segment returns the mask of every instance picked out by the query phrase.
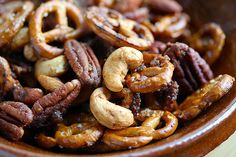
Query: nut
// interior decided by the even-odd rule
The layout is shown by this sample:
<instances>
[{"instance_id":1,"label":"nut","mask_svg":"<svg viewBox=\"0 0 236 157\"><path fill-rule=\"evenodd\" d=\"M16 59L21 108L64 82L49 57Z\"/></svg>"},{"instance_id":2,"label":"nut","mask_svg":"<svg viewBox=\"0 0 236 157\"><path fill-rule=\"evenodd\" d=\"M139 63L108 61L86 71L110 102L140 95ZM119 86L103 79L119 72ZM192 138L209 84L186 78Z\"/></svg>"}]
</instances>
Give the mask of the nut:
<instances>
[{"instance_id":1,"label":"nut","mask_svg":"<svg viewBox=\"0 0 236 157\"><path fill-rule=\"evenodd\" d=\"M70 40L65 43L65 55L69 62L73 70L76 74L81 83L81 84L86 86L88 85L96 87L101 83L101 68L99 63L95 55L90 47L86 44L77 42L76 40Z\"/></svg>"},{"instance_id":2,"label":"nut","mask_svg":"<svg viewBox=\"0 0 236 157\"><path fill-rule=\"evenodd\" d=\"M128 72L129 68L132 69L133 69L140 66L142 64L143 60L143 56L141 52L133 48L127 47L123 47L114 51L107 59L104 65L103 70L103 77L106 87L110 90L114 92L119 92L123 89L123 85L124 79Z\"/></svg>"},{"instance_id":3,"label":"nut","mask_svg":"<svg viewBox=\"0 0 236 157\"><path fill-rule=\"evenodd\" d=\"M37 61L35 65L35 74L36 78L40 75L44 75L53 77L57 77L61 75L66 72L68 68L68 64L65 56L63 55L56 57L52 59L48 59L42 58Z\"/></svg>"},{"instance_id":4,"label":"nut","mask_svg":"<svg viewBox=\"0 0 236 157\"><path fill-rule=\"evenodd\" d=\"M56 89L62 86L63 85L63 81L62 83L58 78L46 76L47 75L39 75L38 78L38 80L42 87L51 92L52 92Z\"/></svg>"},{"instance_id":5,"label":"nut","mask_svg":"<svg viewBox=\"0 0 236 157\"><path fill-rule=\"evenodd\" d=\"M98 121L101 124L111 129L120 129L125 128L133 124L134 120L134 118L132 113L130 110L123 107L117 105L113 103L109 102L109 100L111 97L111 92L107 89L103 87L99 88L97 88L92 94L90 98L90 109L94 116Z\"/></svg>"},{"instance_id":6,"label":"nut","mask_svg":"<svg viewBox=\"0 0 236 157\"><path fill-rule=\"evenodd\" d=\"M34 119L31 126L37 128L46 126L52 124L54 119L52 117L59 114L63 114L65 111L71 104L76 98L79 94L81 85L79 81L77 80L73 80L70 82L68 82L59 88L41 98L36 102L34 104L32 108L32 110L34 114Z\"/></svg>"},{"instance_id":7,"label":"nut","mask_svg":"<svg viewBox=\"0 0 236 157\"><path fill-rule=\"evenodd\" d=\"M196 51L189 47L185 44L181 43L168 43L166 51L162 54L170 56L171 61L175 67L173 78L179 85L179 92L178 101L182 101L184 99L189 95L213 78L213 73L208 64L200 56Z\"/></svg>"},{"instance_id":8,"label":"nut","mask_svg":"<svg viewBox=\"0 0 236 157\"><path fill-rule=\"evenodd\" d=\"M182 11L182 7L177 1L173 0L147 0L146 2L149 8L154 12L158 13L162 13L169 14L178 13Z\"/></svg>"},{"instance_id":9,"label":"nut","mask_svg":"<svg viewBox=\"0 0 236 157\"><path fill-rule=\"evenodd\" d=\"M1 134L5 135L8 138L15 141L19 140L23 135L24 133L23 127L30 124L31 123L33 119L33 115L32 112L25 104L18 102L5 101L0 103L0 126Z\"/></svg>"},{"instance_id":10,"label":"nut","mask_svg":"<svg viewBox=\"0 0 236 157\"><path fill-rule=\"evenodd\" d=\"M25 58L29 61L33 62L37 61L38 57L36 56L35 51L32 46L33 45L28 44L24 46L24 49L23 53Z\"/></svg>"},{"instance_id":11,"label":"nut","mask_svg":"<svg viewBox=\"0 0 236 157\"><path fill-rule=\"evenodd\" d=\"M214 79L211 80L205 85L190 96L186 98L184 102L180 104L179 109L173 113L177 116L177 117L183 121L188 121L193 119L208 107L221 98L233 87L233 84L235 80L235 78L229 75L225 74L224 75L220 75Z\"/></svg>"},{"instance_id":12,"label":"nut","mask_svg":"<svg viewBox=\"0 0 236 157\"><path fill-rule=\"evenodd\" d=\"M12 40L11 44L11 48L14 50L16 50L23 47L27 44L29 43L29 37L28 33L29 31L27 27L22 27L24 28L21 28L17 34L16 34Z\"/></svg>"},{"instance_id":13,"label":"nut","mask_svg":"<svg viewBox=\"0 0 236 157\"><path fill-rule=\"evenodd\" d=\"M122 13L130 11L134 11L139 8L140 5L142 4L143 0L95 0L95 4L96 4L101 7L111 8L116 10Z\"/></svg>"}]
</instances>

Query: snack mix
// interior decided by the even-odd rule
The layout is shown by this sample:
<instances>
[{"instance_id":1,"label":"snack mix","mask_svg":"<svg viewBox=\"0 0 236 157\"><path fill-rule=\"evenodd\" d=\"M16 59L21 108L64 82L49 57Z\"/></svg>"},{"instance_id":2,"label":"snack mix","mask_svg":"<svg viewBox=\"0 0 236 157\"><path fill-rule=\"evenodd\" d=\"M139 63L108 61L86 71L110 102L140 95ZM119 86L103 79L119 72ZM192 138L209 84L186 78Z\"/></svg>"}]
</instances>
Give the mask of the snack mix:
<instances>
[{"instance_id":1,"label":"snack mix","mask_svg":"<svg viewBox=\"0 0 236 157\"><path fill-rule=\"evenodd\" d=\"M53 151L68 152L107 152L137 148L168 137L172 135L187 122L191 122L222 97L232 88L235 79L226 73L215 77L210 67L221 55L225 40L225 35L220 26L214 23L206 24L196 31L190 27L190 17L183 10L182 6L174 0L46 0L42 1L0 0L0 132L3 137L13 141L20 141Z\"/></svg>"}]
</instances>

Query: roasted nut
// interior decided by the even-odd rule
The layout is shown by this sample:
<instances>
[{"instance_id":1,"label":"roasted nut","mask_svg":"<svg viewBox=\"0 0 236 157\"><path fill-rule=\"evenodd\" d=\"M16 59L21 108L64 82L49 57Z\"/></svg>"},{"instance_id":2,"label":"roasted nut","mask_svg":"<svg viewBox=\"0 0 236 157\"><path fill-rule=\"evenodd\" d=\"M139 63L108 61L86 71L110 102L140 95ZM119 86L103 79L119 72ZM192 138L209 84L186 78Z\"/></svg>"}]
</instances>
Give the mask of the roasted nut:
<instances>
[{"instance_id":1,"label":"roasted nut","mask_svg":"<svg viewBox=\"0 0 236 157\"><path fill-rule=\"evenodd\" d=\"M86 14L86 20L89 27L99 36L113 45L118 47L127 46L135 48L139 50L145 50L149 48L154 41L154 39L152 33L144 26L134 21L126 19L126 18L116 11L108 8L90 7L92 8L89 8Z\"/></svg>"},{"instance_id":2,"label":"roasted nut","mask_svg":"<svg viewBox=\"0 0 236 157\"><path fill-rule=\"evenodd\" d=\"M151 49L147 52L151 53L162 54L166 49L167 45L164 43L160 41L155 41L150 48Z\"/></svg>"},{"instance_id":3,"label":"roasted nut","mask_svg":"<svg viewBox=\"0 0 236 157\"><path fill-rule=\"evenodd\" d=\"M12 73L10 67L8 63L4 58L0 57L0 92L2 97L4 97L7 93L11 91L13 94L15 100L18 101L28 104L32 104L44 95L41 89L35 88L23 88L19 82L19 81L14 79L12 75Z\"/></svg>"},{"instance_id":4,"label":"roasted nut","mask_svg":"<svg viewBox=\"0 0 236 157\"><path fill-rule=\"evenodd\" d=\"M143 0L95 0L95 4L101 7L111 8L116 10L122 13L132 11L134 11L139 8L140 5L142 4Z\"/></svg>"},{"instance_id":5,"label":"roasted nut","mask_svg":"<svg viewBox=\"0 0 236 157\"><path fill-rule=\"evenodd\" d=\"M68 82L59 88L41 98L36 102L34 104L32 108L32 110L34 114L34 119L31 126L36 128L43 127L49 125L53 123L53 118L54 114L63 114L67 108L71 105L72 101L75 100L78 95L80 91L81 83L77 80L73 80L70 82Z\"/></svg>"},{"instance_id":6,"label":"roasted nut","mask_svg":"<svg viewBox=\"0 0 236 157\"><path fill-rule=\"evenodd\" d=\"M142 113L143 118L145 118L145 119L141 126L137 127L131 127L120 130L109 130L105 132L102 140L105 143L113 149L118 150L120 150L130 148L136 148L145 145L153 140L159 140L167 137L173 134L177 128L178 124L178 120L174 115L169 112L165 111L145 111L145 109ZM162 128L155 130L155 129L160 123L161 119L165 120L166 125Z\"/></svg>"},{"instance_id":7,"label":"roasted nut","mask_svg":"<svg viewBox=\"0 0 236 157\"><path fill-rule=\"evenodd\" d=\"M127 86L131 89L132 92L146 93L153 92L157 91L166 86L171 82L172 77L174 69L174 65L170 62L168 57L159 54L143 53L144 60L144 64L150 67L142 69L141 71L132 73L132 74L127 76L126 81Z\"/></svg>"},{"instance_id":8,"label":"roasted nut","mask_svg":"<svg viewBox=\"0 0 236 157\"><path fill-rule=\"evenodd\" d=\"M40 146L48 148L54 147L58 145L58 146L66 148L72 148L72 149L92 146L103 134L104 127L101 126L96 120L93 116L89 115L81 114L81 113L75 117L80 120L76 122L71 125L67 126L63 123L58 124L58 127L55 132L55 135L51 137L52 136L48 136L44 133L41 133L36 136L36 141Z\"/></svg>"},{"instance_id":9,"label":"roasted nut","mask_svg":"<svg viewBox=\"0 0 236 157\"><path fill-rule=\"evenodd\" d=\"M65 43L65 55L74 72L75 72L82 85L88 86L86 85L88 85L96 87L101 83L101 68L99 63L95 55L90 47L86 44L77 42L76 40L70 40Z\"/></svg>"},{"instance_id":10,"label":"roasted nut","mask_svg":"<svg viewBox=\"0 0 236 157\"><path fill-rule=\"evenodd\" d=\"M56 57L52 59L48 59L42 58L37 61L35 65L35 74L36 78L40 75L44 75L52 77L57 77L61 75L67 71L68 67L68 63L64 55L63 55Z\"/></svg>"},{"instance_id":11,"label":"roasted nut","mask_svg":"<svg viewBox=\"0 0 236 157\"><path fill-rule=\"evenodd\" d=\"M49 2L41 4L36 10L30 20L29 29L30 33L31 41L35 49L39 54L40 56L48 58L52 58L60 55L63 53L63 49L55 47L49 45L47 44L51 42L57 40L62 41L66 41L64 40L75 38L81 35L82 31L83 22L83 18L81 13L79 9L71 3L63 1L49 1ZM48 13L55 12L56 16L57 23L56 28L46 32L42 32L43 19L45 15L50 14ZM75 29L69 26L68 23L67 14L74 21L75 25Z\"/></svg>"},{"instance_id":12,"label":"roasted nut","mask_svg":"<svg viewBox=\"0 0 236 157\"><path fill-rule=\"evenodd\" d=\"M26 87L24 88L18 83L17 83L13 86L12 90L14 98L14 100L25 103L26 104L32 105L35 102L39 99L44 95L42 90L38 88L30 88Z\"/></svg>"},{"instance_id":13,"label":"roasted nut","mask_svg":"<svg viewBox=\"0 0 236 157\"><path fill-rule=\"evenodd\" d=\"M190 37L189 42L190 46L198 51L202 57L206 60L207 63L211 65L212 64L218 59L220 55L225 42L225 35L223 31L220 27L220 26L214 23L210 23L205 25L197 32Z\"/></svg>"},{"instance_id":14,"label":"roasted nut","mask_svg":"<svg viewBox=\"0 0 236 157\"><path fill-rule=\"evenodd\" d=\"M157 16L152 19L149 21L147 20L143 22L144 25L150 29L156 38L165 39L173 39L177 38L183 34L187 26L189 19L188 15L187 15L183 13L178 13L180 14L169 15L161 16Z\"/></svg>"},{"instance_id":15,"label":"roasted nut","mask_svg":"<svg viewBox=\"0 0 236 157\"><path fill-rule=\"evenodd\" d=\"M170 56L171 61L175 67L173 78L178 83L179 87L179 93L178 100L181 101L187 97L189 95L213 78L213 74L212 71L209 66L205 61L205 60L201 58L199 54L191 48L186 45L182 43L168 43L166 51L162 54Z\"/></svg>"},{"instance_id":16,"label":"roasted nut","mask_svg":"<svg viewBox=\"0 0 236 157\"><path fill-rule=\"evenodd\" d=\"M12 40L11 45L11 49L16 50L23 47L27 44L29 43L29 31L27 27L22 27L24 28L21 28L17 34L16 34Z\"/></svg>"},{"instance_id":17,"label":"roasted nut","mask_svg":"<svg viewBox=\"0 0 236 157\"><path fill-rule=\"evenodd\" d=\"M125 17L132 20L137 21L139 23L141 23L147 19L149 15L149 10L145 7L141 8L140 8L133 11L127 12L124 14Z\"/></svg>"},{"instance_id":18,"label":"roasted nut","mask_svg":"<svg viewBox=\"0 0 236 157\"><path fill-rule=\"evenodd\" d=\"M14 1L4 4L0 4L1 5L0 7L3 9L0 17L0 47L4 46L6 44L10 44L10 43L13 38L17 33L23 26L26 19L30 14L34 7L33 3L29 1L21 2L23 1Z\"/></svg>"},{"instance_id":19,"label":"roasted nut","mask_svg":"<svg viewBox=\"0 0 236 157\"><path fill-rule=\"evenodd\" d=\"M32 112L25 104L18 102L5 101L0 103L0 126L1 134L14 141L16 141L20 139L23 136L24 132L23 127L30 124L31 123L33 119L33 115Z\"/></svg>"},{"instance_id":20,"label":"roasted nut","mask_svg":"<svg viewBox=\"0 0 236 157\"><path fill-rule=\"evenodd\" d=\"M164 13L169 14L178 13L182 11L182 7L179 3L174 0L147 0L145 1L148 6L151 10L152 11L156 13Z\"/></svg>"},{"instance_id":21,"label":"roasted nut","mask_svg":"<svg viewBox=\"0 0 236 157\"><path fill-rule=\"evenodd\" d=\"M119 92L123 89L123 85L124 79L127 74L129 69L133 69L138 67L141 66L141 65L143 61L143 56L141 52L133 48L127 47L123 47L114 51L107 59L104 65L103 70L103 77L106 87L110 90L114 92Z\"/></svg>"},{"instance_id":22,"label":"roasted nut","mask_svg":"<svg viewBox=\"0 0 236 157\"><path fill-rule=\"evenodd\" d=\"M111 99L111 92L107 89L103 87L100 88L97 88L92 94L90 98L90 109L94 116L98 121L101 124L111 129L122 129L127 127L133 124L134 120L134 118L132 113L130 110L123 107L117 105L108 101Z\"/></svg>"},{"instance_id":23,"label":"roasted nut","mask_svg":"<svg viewBox=\"0 0 236 157\"><path fill-rule=\"evenodd\" d=\"M42 87L51 92L52 92L56 89L62 86L63 85L63 81L62 83L58 78L46 76L47 75L39 75L38 78L38 80Z\"/></svg>"},{"instance_id":24,"label":"roasted nut","mask_svg":"<svg viewBox=\"0 0 236 157\"><path fill-rule=\"evenodd\" d=\"M232 76L225 74L224 75L220 75L214 79L210 80L208 84L205 85L190 96L186 98L186 100L182 103L180 105L177 111L173 112L177 117L183 121L188 121L193 119L197 116L204 110L218 100L224 96L232 87L235 80Z\"/></svg>"},{"instance_id":25,"label":"roasted nut","mask_svg":"<svg viewBox=\"0 0 236 157\"><path fill-rule=\"evenodd\" d=\"M28 44L24 46L24 51L23 52L24 56L28 61L35 62L38 58L36 55L35 51L32 46L33 45Z\"/></svg>"}]
</instances>

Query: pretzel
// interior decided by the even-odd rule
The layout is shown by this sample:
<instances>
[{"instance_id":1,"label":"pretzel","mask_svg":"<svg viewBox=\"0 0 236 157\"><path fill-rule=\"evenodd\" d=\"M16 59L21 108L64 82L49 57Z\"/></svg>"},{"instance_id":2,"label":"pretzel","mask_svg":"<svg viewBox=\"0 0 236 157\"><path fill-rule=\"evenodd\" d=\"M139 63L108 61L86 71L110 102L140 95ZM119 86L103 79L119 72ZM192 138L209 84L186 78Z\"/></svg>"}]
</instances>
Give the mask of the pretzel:
<instances>
[{"instance_id":1,"label":"pretzel","mask_svg":"<svg viewBox=\"0 0 236 157\"><path fill-rule=\"evenodd\" d=\"M71 125L67 126L63 123L59 123L57 127L57 129L54 136L49 136L42 132L37 135L36 136L36 140L38 144L44 147L49 148L57 146L57 145L66 148L71 148L75 149L83 147L87 147L92 145L102 136L103 132L103 128L91 115L79 114L79 118L77 115L77 118L81 120L80 121Z\"/></svg>"},{"instance_id":2,"label":"pretzel","mask_svg":"<svg viewBox=\"0 0 236 157\"><path fill-rule=\"evenodd\" d=\"M119 130L107 130L104 134L102 141L106 144L113 149L118 150L119 150L130 148L136 148L147 144L153 140L159 140L167 137L174 133L174 132L177 128L178 124L178 120L177 119L174 115L167 111L155 110L146 109L141 112L141 119L145 119L141 126L135 127L130 127L125 129ZM162 128L155 130L155 129L160 123L161 119L163 119L166 123L166 125Z\"/></svg>"},{"instance_id":3,"label":"pretzel","mask_svg":"<svg viewBox=\"0 0 236 157\"><path fill-rule=\"evenodd\" d=\"M134 21L126 19L126 18L116 11L111 9L99 7L93 7L89 8L86 14L86 21L88 25L97 35L111 43L113 45L119 47L127 46L135 48L139 50L147 50L151 45L154 41L154 39L152 33L144 26Z\"/></svg>"},{"instance_id":4,"label":"pretzel","mask_svg":"<svg viewBox=\"0 0 236 157\"><path fill-rule=\"evenodd\" d=\"M144 64L148 64L151 66L143 69L139 72L135 72L130 75L127 76L126 81L126 82L128 86L131 90L133 92L147 93L157 91L168 84L171 80L173 74L174 68L173 64L171 63L170 63L169 59L164 56L157 54L143 53L144 59Z\"/></svg>"},{"instance_id":5,"label":"pretzel","mask_svg":"<svg viewBox=\"0 0 236 157\"><path fill-rule=\"evenodd\" d=\"M29 15L33 9L34 7L33 3L28 1L24 2L20 1L15 1L0 5L0 8L2 8L2 10L0 10L0 47L10 43L11 42L13 38L17 33L23 26L26 19Z\"/></svg>"},{"instance_id":6,"label":"pretzel","mask_svg":"<svg viewBox=\"0 0 236 157\"><path fill-rule=\"evenodd\" d=\"M220 26L214 23L210 23L205 25L197 32L190 37L189 42L190 46L195 49L201 54L208 64L212 64L219 58L223 47L225 42L225 35L223 31Z\"/></svg>"},{"instance_id":7,"label":"pretzel","mask_svg":"<svg viewBox=\"0 0 236 157\"><path fill-rule=\"evenodd\" d=\"M68 39L76 38L80 36L82 32L83 18L81 13L79 9L72 4L64 1L49 1L49 2L41 4L39 8L35 11L34 15L31 18L29 26L30 35L32 44L34 45L34 47L41 57L52 58L61 54L62 54L63 50L63 49L51 46L47 43L49 43L53 41L64 41ZM56 20L57 24L55 28L51 30L46 32L42 32L43 19L46 13L46 15L53 12L57 13L56 14ZM67 14L74 21L76 29L73 28L68 25L68 19Z\"/></svg>"}]
</instances>

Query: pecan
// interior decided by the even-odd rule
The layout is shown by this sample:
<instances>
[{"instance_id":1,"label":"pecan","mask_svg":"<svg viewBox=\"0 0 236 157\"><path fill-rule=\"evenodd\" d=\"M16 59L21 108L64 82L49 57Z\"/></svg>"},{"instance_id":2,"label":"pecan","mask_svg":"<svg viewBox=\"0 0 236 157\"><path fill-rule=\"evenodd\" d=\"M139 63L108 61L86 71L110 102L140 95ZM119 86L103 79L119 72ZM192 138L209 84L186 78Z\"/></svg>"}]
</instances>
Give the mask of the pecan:
<instances>
[{"instance_id":1,"label":"pecan","mask_svg":"<svg viewBox=\"0 0 236 157\"><path fill-rule=\"evenodd\" d=\"M199 54L194 50L186 45L182 43L169 43L168 42L166 52L165 50L164 55L168 55L170 58L175 67L173 78L179 84L180 96L180 100L183 100L184 98L192 93L200 87L205 84L211 79L213 78L213 74L212 71L209 66L205 61L205 60L201 58Z\"/></svg>"},{"instance_id":2,"label":"pecan","mask_svg":"<svg viewBox=\"0 0 236 157\"><path fill-rule=\"evenodd\" d=\"M136 10L128 12L125 13L124 16L129 19L136 21L140 23L144 21L144 20L148 18L149 14L149 10L145 7L141 8L140 8Z\"/></svg>"},{"instance_id":3,"label":"pecan","mask_svg":"<svg viewBox=\"0 0 236 157\"><path fill-rule=\"evenodd\" d=\"M150 53L162 54L166 49L167 45L166 47L166 44L160 41L155 41L151 46L149 52L150 50Z\"/></svg>"},{"instance_id":4,"label":"pecan","mask_svg":"<svg viewBox=\"0 0 236 157\"><path fill-rule=\"evenodd\" d=\"M178 13L182 11L182 7L179 3L174 0L148 0L146 1L148 6L153 12L162 13L172 14L173 13Z\"/></svg>"},{"instance_id":5,"label":"pecan","mask_svg":"<svg viewBox=\"0 0 236 157\"><path fill-rule=\"evenodd\" d=\"M56 116L56 119L60 118L61 114L63 114L66 110L76 98L79 94L81 85L79 81L77 80L73 80L70 82L68 82L62 86L53 91L53 92L46 95L35 102L32 108L32 110L34 114L34 119L31 126L37 128L47 126L53 123Z\"/></svg>"},{"instance_id":6,"label":"pecan","mask_svg":"<svg viewBox=\"0 0 236 157\"><path fill-rule=\"evenodd\" d=\"M95 55L90 47L86 44L77 42L76 40L70 40L65 43L65 55L69 62L74 72L75 72L79 79L83 86L84 85L91 85L95 87L96 87L100 84L101 80L101 68L99 63Z\"/></svg>"},{"instance_id":7,"label":"pecan","mask_svg":"<svg viewBox=\"0 0 236 157\"><path fill-rule=\"evenodd\" d=\"M32 112L25 104L18 102L5 101L5 102L0 103L0 126L1 134L2 134L8 138L15 141L19 140L23 135L24 133L23 127L30 124L31 123L33 119L33 115Z\"/></svg>"}]
</instances>

